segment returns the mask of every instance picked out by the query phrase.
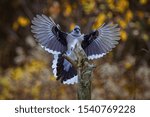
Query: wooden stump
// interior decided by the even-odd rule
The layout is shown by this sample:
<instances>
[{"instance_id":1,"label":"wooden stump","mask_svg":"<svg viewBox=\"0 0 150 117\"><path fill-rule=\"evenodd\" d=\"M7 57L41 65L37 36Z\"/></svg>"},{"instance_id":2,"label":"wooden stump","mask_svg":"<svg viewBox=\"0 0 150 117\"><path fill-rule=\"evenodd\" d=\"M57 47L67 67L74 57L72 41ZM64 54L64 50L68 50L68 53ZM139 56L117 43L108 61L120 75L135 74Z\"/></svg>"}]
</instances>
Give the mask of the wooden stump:
<instances>
[{"instance_id":1,"label":"wooden stump","mask_svg":"<svg viewBox=\"0 0 150 117\"><path fill-rule=\"evenodd\" d=\"M77 43L75 47L74 52L77 58L77 61L73 61L69 56L65 55L63 55L65 59L67 59L77 70L78 76L78 80L77 95L78 100L90 100L91 98L91 82L93 69L96 67L93 65L89 64L87 56L81 46L80 43Z\"/></svg>"}]
</instances>

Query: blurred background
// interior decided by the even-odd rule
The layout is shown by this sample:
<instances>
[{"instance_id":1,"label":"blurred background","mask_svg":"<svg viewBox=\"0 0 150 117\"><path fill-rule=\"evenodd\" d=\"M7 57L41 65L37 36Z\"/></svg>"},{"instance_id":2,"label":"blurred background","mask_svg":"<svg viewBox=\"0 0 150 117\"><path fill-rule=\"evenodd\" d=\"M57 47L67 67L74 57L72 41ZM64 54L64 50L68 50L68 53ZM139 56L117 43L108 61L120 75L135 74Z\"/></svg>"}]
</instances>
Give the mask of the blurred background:
<instances>
[{"instance_id":1,"label":"blurred background","mask_svg":"<svg viewBox=\"0 0 150 117\"><path fill-rule=\"evenodd\" d=\"M93 73L92 88L92 99L150 99L150 0L0 0L0 72L0 99L76 99L76 85L64 85L57 81L55 79L52 73L51 67L53 56L45 51L38 45L30 31L31 21L36 14L45 14L52 17L56 23L60 24L62 31L71 31L76 23L80 26L83 33L87 33L105 23L111 22L119 24L121 28L121 39L119 45L111 52L101 59L92 62L97 66Z\"/></svg>"}]
</instances>

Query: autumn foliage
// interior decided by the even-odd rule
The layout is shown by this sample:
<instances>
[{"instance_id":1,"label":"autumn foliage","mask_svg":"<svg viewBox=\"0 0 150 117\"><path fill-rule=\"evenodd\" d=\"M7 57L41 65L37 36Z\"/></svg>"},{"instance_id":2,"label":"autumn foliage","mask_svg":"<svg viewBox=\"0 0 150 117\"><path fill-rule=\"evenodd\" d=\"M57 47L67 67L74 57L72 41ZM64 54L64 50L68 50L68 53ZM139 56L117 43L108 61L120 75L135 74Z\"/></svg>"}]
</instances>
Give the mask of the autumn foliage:
<instances>
[{"instance_id":1,"label":"autumn foliage","mask_svg":"<svg viewBox=\"0 0 150 117\"><path fill-rule=\"evenodd\" d=\"M53 56L46 52L37 44L30 31L30 26L32 18L37 14L45 14L52 17L56 23L60 24L62 31L71 31L77 23L81 28L82 32L86 33L96 29L104 23L117 23L121 29L121 39L118 46L111 52L101 59L94 61L96 68L93 75L92 86L92 99L150 99L150 5L150 0L54 0L17 0L13 1L7 0L1 0L0 3L1 7L0 8L0 99L76 99L76 85L64 85L57 81L55 79L52 73L51 67Z\"/></svg>"}]
</instances>

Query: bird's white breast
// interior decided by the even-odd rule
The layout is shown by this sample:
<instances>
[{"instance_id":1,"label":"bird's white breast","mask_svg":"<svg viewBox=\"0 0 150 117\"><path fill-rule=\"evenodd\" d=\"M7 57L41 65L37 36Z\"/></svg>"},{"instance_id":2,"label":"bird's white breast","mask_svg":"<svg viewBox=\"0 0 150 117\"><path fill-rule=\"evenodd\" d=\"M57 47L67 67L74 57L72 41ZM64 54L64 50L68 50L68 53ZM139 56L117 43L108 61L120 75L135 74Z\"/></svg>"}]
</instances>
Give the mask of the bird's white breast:
<instances>
[{"instance_id":1,"label":"bird's white breast","mask_svg":"<svg viewBox=\"0 0 150 117\"><path fill-rule=\"evenodd\" d=\"M74 36L70 34L67 36L67 44L68 50L70 50L74 49L75 45L78 43L80 43L81 44L83 40L84 35L78 36Z\"/></svg>"}]
</instances>

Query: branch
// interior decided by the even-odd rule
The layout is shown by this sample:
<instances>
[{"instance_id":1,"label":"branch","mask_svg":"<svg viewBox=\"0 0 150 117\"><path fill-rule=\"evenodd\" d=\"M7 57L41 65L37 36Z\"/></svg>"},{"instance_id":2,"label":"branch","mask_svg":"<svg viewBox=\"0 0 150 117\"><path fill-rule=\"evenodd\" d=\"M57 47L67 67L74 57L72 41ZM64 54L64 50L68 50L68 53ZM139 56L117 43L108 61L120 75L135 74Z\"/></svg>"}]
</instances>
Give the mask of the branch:
<instances>
[{"instance_id":1,"label":"branch","mask_svg":"<svg viewBox=\"0 0 150 117\"><path fill-rule=\"evenodd\" d=\"M65 54L61 55L68 61L76 68L77 68L77 63L68 56Z\"/></svg>"},{"instance_id":2,"label":"branch","mask_svg":"<svg viewBox=\"0 0 150 117\"><path fill-rule=\"evenodd\" d=\"M94 65L89 64L88 59L88 58L80 43L78 43L75 45L74 52L77 58L77 64L76 62L77 66L78 80L79 83L78 84L77 95L79 100L84 100L82 99L86 100L89 99L87 100L91 99L91 86L92 72L95 67Z\"/></svg>"}]
</instances>

